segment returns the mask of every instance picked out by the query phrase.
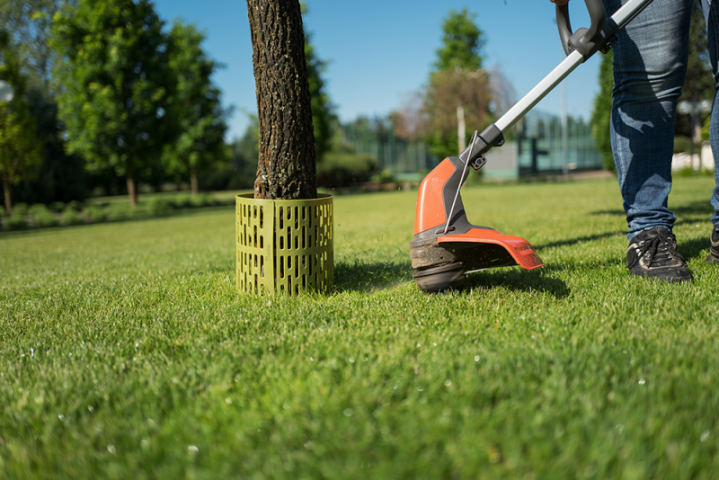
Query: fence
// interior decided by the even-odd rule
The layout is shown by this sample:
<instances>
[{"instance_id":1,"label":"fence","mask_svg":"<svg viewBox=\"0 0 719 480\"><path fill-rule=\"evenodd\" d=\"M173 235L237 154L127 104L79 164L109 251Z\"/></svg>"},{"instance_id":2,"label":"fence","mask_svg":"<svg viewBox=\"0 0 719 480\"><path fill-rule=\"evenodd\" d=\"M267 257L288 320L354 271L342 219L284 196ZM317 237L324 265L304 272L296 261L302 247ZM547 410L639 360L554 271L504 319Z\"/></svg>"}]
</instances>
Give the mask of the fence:
<instances>
[{"instance_id":1,"label":"fence","mask_svg":"<svg viewBox=\"0 0 719 480\"><path fill-rule=\"evenodd\" d=\"M559 116L539 111L532 111L519 122L515 130L507 134L507 144L501 148L495 148L488 153L488 162L484 169L485 175L489 178L515 179L521 177L536 175L562 173L564 166L564 153L561 120ZM354 142L356 153L370 154L377 159L381 169L391 171L394 176L401 179L411 179L420 178L427 172L436 166L441 159L431 154L423 141L409 142L391 138L387 141ZM567 122L567 167L569 171L601 169L602 165L600 154L596 149L590 126L581 119L577 120L570 117Z\"/></svg>"}]
</instances>

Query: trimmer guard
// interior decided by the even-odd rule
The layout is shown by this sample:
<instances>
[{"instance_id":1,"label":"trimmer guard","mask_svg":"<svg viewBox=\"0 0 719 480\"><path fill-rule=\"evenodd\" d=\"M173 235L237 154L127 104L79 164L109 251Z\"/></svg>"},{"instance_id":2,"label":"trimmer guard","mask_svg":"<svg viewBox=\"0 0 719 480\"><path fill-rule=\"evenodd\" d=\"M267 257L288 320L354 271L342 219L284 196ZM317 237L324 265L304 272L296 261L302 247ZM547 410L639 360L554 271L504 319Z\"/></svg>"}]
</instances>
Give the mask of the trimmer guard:
<instances>
[{"instance_id":1,"label":"trimmer guard","mask_svg":"<svg viewBox=\"0 0 719 480\"><path fill-rule=\"evenodd\" d=\"M470 257L465 260L468 266L477 265L467 271L502 266L518 265L525 269L530 270L541 267L545 265L527 240L517 236L504 235L494 230L485 228L475 228L464 234L442 236L437 239L438 246L450 250L455 250L463 257Z\"/></svg>"},{"instance_id":2,"label":"trimmer guard","mask_svg":"<svg viewBox=\"0 0 719 480\"><path fill-rule=\"evenodd\" d=\"M527 270L535 269L545 265L530 244L524 239L520 237L502 234L492 229L484 227L471 228L467 233L454 235L445 235L432 238L415 238L410 244L410 254L413 268L419 270L449 263L462 262L464 271L468 272L493 268L518 265Z\"/></svg>"}]
</instances>

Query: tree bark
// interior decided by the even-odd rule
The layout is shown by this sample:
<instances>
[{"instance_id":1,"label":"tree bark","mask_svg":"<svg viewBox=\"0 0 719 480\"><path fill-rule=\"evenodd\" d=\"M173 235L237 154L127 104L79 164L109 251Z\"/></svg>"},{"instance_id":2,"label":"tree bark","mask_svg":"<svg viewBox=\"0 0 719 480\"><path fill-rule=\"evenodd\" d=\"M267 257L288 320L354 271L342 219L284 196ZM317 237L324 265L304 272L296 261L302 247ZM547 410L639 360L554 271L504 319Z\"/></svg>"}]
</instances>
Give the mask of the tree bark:
<instances>
[{"instance_id":1,"label":"tree bark","mask_svg":"<svg viewBox=\"0 0 719 480\"><path fill-rule=\"evenodd\" d=\"M195 168L191 168L190 173L191 186L191 190L192 196L197 196L199 192L198 183L197 173L197 169Z\"/></svg>"},{"instance_id":2,"label":"tree bark","mask_svg":"<svg viewBox=\"0 0 719 480\"><path fill-rule=\"evenodd\" d=\"M4 198L6 214L10 216L12 212L11 191L11 186L9 181L5 178L3 178L3 182Z\"/></svg>"},{"instance_id":3,"label":"tree bark","mask_svg":"<svg viewBox=\"0 0 719 480\"><path fill-rule=\"evenodd\" d=\"M126 182L128 193L129 200L130 204L133 209L137 204L137 192L135 186L133 165L129 163L126 170Z\"/></svg>"},{"instance_id":4,"label":"tree bark","mask_svg":"<svg viewBox=\"0 0 719 480\"><path fill-rule=\"evenodd\" d=\"M259 154L257 176L254 186L255 198L270 199L303 199L316 198L316 158L310 96L304 50L304 33L299 0L247 0L253 51L253 61L258 107L259 133Z\"/></svg>"}]
</instances>

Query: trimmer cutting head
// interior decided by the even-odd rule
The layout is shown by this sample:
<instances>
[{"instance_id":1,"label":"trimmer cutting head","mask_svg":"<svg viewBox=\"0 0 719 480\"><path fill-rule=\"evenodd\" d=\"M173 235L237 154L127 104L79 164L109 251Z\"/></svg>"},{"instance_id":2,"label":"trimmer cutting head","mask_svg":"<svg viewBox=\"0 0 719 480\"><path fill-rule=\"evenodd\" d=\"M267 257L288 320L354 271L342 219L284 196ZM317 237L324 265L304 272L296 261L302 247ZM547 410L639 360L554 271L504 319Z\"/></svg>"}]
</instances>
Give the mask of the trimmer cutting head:
<instances>
[{"instance_id":1,"label":"trimmer cutting head","mask_svg":"<svg viewBox=\"0 0 719 480\"><path fill-rule=\"evenodd\" d=\"M410 255L418 287L423 291L435 292L459 287L464 282L466 273L490 268L517 265L530 270L544 265L529 242L519 237L502 234L491 228L472 225L467 219L461 197L457 193L461 185L465 163L458 157L449 157L439 164L421 183L417 200L414 237L410 244Z\"/></svg>"}]
</instances>

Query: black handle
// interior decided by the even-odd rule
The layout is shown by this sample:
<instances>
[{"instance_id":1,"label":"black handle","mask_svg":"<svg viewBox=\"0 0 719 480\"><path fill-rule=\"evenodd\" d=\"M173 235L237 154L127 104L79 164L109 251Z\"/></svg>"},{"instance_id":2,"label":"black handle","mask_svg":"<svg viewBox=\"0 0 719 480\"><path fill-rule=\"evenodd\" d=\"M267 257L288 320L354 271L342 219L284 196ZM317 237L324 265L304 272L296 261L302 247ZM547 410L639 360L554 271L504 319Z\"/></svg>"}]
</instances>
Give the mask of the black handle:
<instances>
[{"instance_id":1,"label":"black handle","mask_svg":"<svg viewBox=\"0 0 719 480\"><path fill-rule=\"evenodd\" d=\"M589 29L580 29L577 33L583 32L582 38L570 41L574 34L572 31L569 16L568 4L556 6L556 19L562 45L566 54L569 55L574 47L578 44L589 44L602 30L606 23L606 14L602 0L584 0L589 13L591 21L591 25Z\"/></svg>"}]
</instances>

